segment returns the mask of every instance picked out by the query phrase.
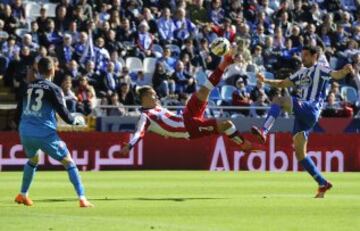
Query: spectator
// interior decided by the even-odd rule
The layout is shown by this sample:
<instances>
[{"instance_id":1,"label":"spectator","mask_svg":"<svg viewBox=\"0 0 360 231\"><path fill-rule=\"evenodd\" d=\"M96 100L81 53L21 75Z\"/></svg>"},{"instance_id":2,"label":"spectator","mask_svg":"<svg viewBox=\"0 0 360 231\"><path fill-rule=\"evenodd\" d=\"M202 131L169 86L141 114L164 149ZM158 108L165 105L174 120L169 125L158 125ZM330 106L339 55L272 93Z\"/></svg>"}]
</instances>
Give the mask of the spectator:
<instances>
[{"instance_id":1,"label":"spectator","mask_svg":"<svg viewBox=\"0 0 360 231\"><path fill-rule=\"evenodd\" d=\"M25 8L22 2L22 0L14 0L12 6L11 4L12 12L12 16L16 18L20 24L20 26L25 26L26 24L26 15Z\"/></svg>"},{"instance_id":2,"label":"spectator","mask_svg":"<svg viewBox=\"0 0 360 231\"><path fill-rule=\"evenodd\" d=\"M136 80L135 83L134 83L136 87L142 87L140 86L150 85L151 83L151 82L150 78L146 78L146 77L143 71L139 70L136 76Z\"/></svg>"},{"instance_id":3,"label":"spectator","mask_svg":"<svg viewBox=\"0 0 360 231\"><path fill-rule=\"evenodd\" d=\"M109 104L110 105L114 107L112 107L107 109L107 116L121 116L125 115L125 110L123 106L119 101L119 98L118 93L112 93L110 97Z\"/></svg>"},{"instance_id":4,"label":"spectator","mask_svg":"<svg viewBox=\"0 0 360 231\"><path fill-rule=\"evenodd\" d=\"M174 31L175 37L178 41L178 45L181 46L185 40L186 39L190 37L191 38L192 38L195 32L196 28L192 21L191 20L186 18L186 14L185 9L181 8L179 8L176 12L175 26L176 28L175 33Z\"/></svg>"},{"instance_id":5,"label":"spectator","mask_svg":"<svg viewBox=\"0 0 360 231\"><path fill-rule=\"evenodd\" d=\"M81 74L88 79L89 84L93 86L95 89L99 89L101 86L100 78L98 74L95 71L95 64L93 61L89 60L88 60L86 64L84 70L83 68Z\"/></svg>"},{"instance_id":6,"label":"spectator","mask_svg":"<svg viewBox=\"0 0 360 231\"><path fill-rule=\"evenodd\" d=\"M344 104L336 100L336 98L335 93L331 92L330 92L327 98L324 108L322 112L322 116L325 117L348 117L352 116L353 112L354 111L350 108L343 105Z\"/></svg>"},{"instance_id":7,"label":"spectator","mask_svg":"<svg viewBox=\"0 0 360 231\"><path fill-rule=\"evenodd\" d=\"M67 65L67 71L66 69L65 74L71 76L73 83L73 84L75 87L78 86L79 81L81 76L81 72L80 74L78 63L74 60L71 60Z\"/></svg>"},{"instance_id":8,"label":"spectator","mask_svg":"<svg viewBox=\"0 0 360 231\"><path fill-rule=\"evenodd\" d=\"M143 14L141 15L139 15L140 21L145 22L148 24L149 28L149 32L154 35L155 33L156 35L158 31L157 27L157 23L155 19L154 18L153 14L152 14L150 9L145 7L144 9L143 7Z\"/></svg>"},{"instance_id":9,"label":"spectator","mask_svg":"<svg viewBox=\"0 0 360 231\"><path fill-rule=\"evenodd\" d=\"M13 34L15 33L15 29L19 26L19 24L15 17L12 14L12 10L10 6L11 5L5 5L5 6L1 15L0 14L0 19L3 20L4 24L4 31L5 31L9 34Z\"/></svg>"},{"instance_id":10,"label":"spectator","mask_svg":"<svg viewBox=\"0 0 360 231\"><path fill-rule=\"evenodd\" d=\"M117 41L126 42L127 42L134 45L135 43L135 37L133 32L131 29L130 25L130 21L126 18L122 20L122 22L121 26L118 30L116 34L117 34Z\"/></svg>"},{"instance_id":11,"label":"spectator","mask_svg":"<svg viewBox=\"0 0 360 231\"><path fill-rule=\"evenodd\" d=\"M30 50L32 52L36 52L36 51L39 47L39 45L38 44L33 42L31 34L25 34L23 37L21 46L24 47L22 46L27 46Z\"/></svg>"},{"instance_id":12,"label":"spectator","mask_svg":"<svg viewBox=\"0 0 360 231\"><path fill-rule=\"evenodd\" d=\"M158 62L156 65L155 73L154 74L152 83L154 88L157 93L161 98L169 96L170 94L174 94L175 90L175 83L173 79L171 79L170 75L167 73L165 68L163 62Z\"/></svg>"},{"instance_id":13,"label":"spectator","mask_svg":"<svg viewBox=\"0 0 360 231\"><path fill-rule=\"evenodd\" d=\"M121 26L120 13L120 12L116 10L112 10L110 15L110 19L109 20L101 21L104 23L105 21L109 21L110 27L112 30L116 30Z\"/></svg>"},{"instance_id":14,"label":"spectator","mask_svg":"<svg viewBox=\"0 0 360 231\"><path fill-rule=\"evenodd\" d=\"M109 18L113 23L118 19L114 18L110 19L110 15L108 12L108 5L106 3L102 3L101 6L99 16L100 23L103 23L109 20ZM114 10L111 12L119 12L115 10Z\"/></svg>"},{"instance_id":15,"label":"spectator","mask_svg":"<svg viewBox=\"0 0 360 231\"><path fill-rule=\"evenodd\" d=\"M174 71L176 64L176 59L171 56L171 51L169 47L166 47L164 48L163 57L158 61L162 62L165 69L167 73L172 74Z\"/></svg>"},{"instance_id":16,"label":"spectator","mask_svg":"<svg viewBox=\"0 0 360 231\"><path fill-rule=\"evenodd\" d=\"M207 40L204 38L200 40L200 49L198 53L198 60L197 62L204 70L208 69L212 70L215 69L218 62L219 57L212 54L211 53L209 49L208 40Z\"/></svg>"},{"instance_id":17,"label":"spectator","mask_svg":"<svg viewBox=\"0 0 360 231\"><path fill-rule=\"evenodd\" d=\"M143 58L147 57L153 56L152 50L152 46L154 41L154 39L153 35L149 32L148 33L149 28L148 24L144 21L140 23L139 28L139 32L137 33L136 40L137 48L139 49L139 53L138 55L141 59L145 59Z\"/></svg>"},{"instance_id":18,"label":"spectator","mask_svg":"<svg viewBox=\"0 0 360 231\"><path fill-rule=\"evenodd\" d=\"M196 56L196 51L194 46L193 41L192 39L186 39L184 45L182 50L181 48L180 57L180 58L184 56L186 54L188 55L192 63L194 63L194 60L197 55Z\"/></svg>"},{"instance_id":19,"label":"spectator","mask_svg":"<svg viewBox=\"0 0 360 231\"><path fill-rule=\"evenodd\" d=\"M237 28L236 29L238 38L239 37L244 39L242 40L249 41L250 41L252 36L251 36L250 32L250 28L246 23L242 22L241 22L237 24Z\"/></svg>"},{"instance_id":20,"label":"spectator","mask_svg":"<svg viewBox=\"0 0 360 231\"><path fill-rule=\"evenodd\" d=\"M343 26L341 25L343 24L338 23L336 26L336 33L333 34L332 39L332 47L333 47L337 50L342 50L345 48L346 44L347 43L349 38L349 34L345 31Z\"/></svg>"},{"instance_id":21,"label":"spectator","mask_svg":"<svg viewBox=\"0 0 360 231\"><path fill-rule=\"evenodd\" d=\"M268 103L270 103L267 98L267 89L266 91L265 86L263 82L257 81L256 84L256 86L251 90L250 95L250 99L254 102L258 101L260 97L261 98L262 97L262 93L264 93L267 100L265 101Z\"/></svg>"},{"instance_id":22,"label":"spectator","mask_svg":"<svg viewBox=\"0 0 360 231\"><path fill-rule=\"evenodd\" d=\"M266 116L266 109L256 109L256 107L264 107L269 105L269 100L264 90L263 89L259 90L257 98L255 98L255 102L254 100L251 106L250 111L251 116L257 118Z\"/></svg>"},{"instance_id":23,"label":"spectator","mask_svg":"<svg viewBox=\"0 0 360 231\"><path fill-rule=\"evenodd\" d=\"M74 46L74 53L73 55L75 60L79 62L86 50L87 49L88 35L86 32L81 32L79 36L79 40Z\"/></svg>"},{"instance_id":24,"label":"spectator","mask_svg":"<svg viewBox=\"0 0 360 231\"><path fill-rule=\"evenodd\" d=\"M175 71L173 74L172 79L174 79L176 86L176 92L177 94L186 93L190 94L196 91L195 81L194 78L192 76L185 72L184 65L181 61L178 61L176 65Z\"/></svg>"},{"instance_id":25,"label":"spectator","mask_svg":"<svg viewBox=\"0 0 360 231\"><path fill-rule=\"evenodd\" d=\"M51 47L52 47L56 46L60 44L62 40L62 38L55 29L55 25L53 20L49 19L47 21L46 28L42 34L40 36L40 45L44 46L49 49Z\"/></svg>"},{"instance_id":26,"label":"spectator","mask_svg":"<svg viewBox=\"0 0 360 231\"><path fill-rule=\"evenodd\" d=\"M89 85L86 77L83 76L79 78L79 85L76 96L77 96L78 100L78 112L79 112L85 115L89 115L91 113L94 106L95 105L94 100L96 99L95 96L95 92L92 86Z\"/></svg>"},{"instance_id":27,"label":"spectator","mask_svg":"<svg viewBox=\"0 0 360 231\"><path fill-rule=\"evenodd\" d=\"M221 0L212 0L210 15L210 19L212 23L213 23L217 26L220 26L223 22L225 16L225 12L223 8L222 7L221 8L222 4Z\"/></svg>"},{"instance_id":28,"label":"spectator","mask_svg":"<svg viewBox=\"0 0 360 231\"><path fill-rule=\"evenodd\" d=\"M29 34L32 36L32 41L37 44L41 43L40 42L40 38L38 28L39 30L39 27L36 21L32 21L34 22L31 22L31 30Z\"/></svg>"},{"instance_id":29,"label":"spectator","mask_svg":"<svg viewBox=\"0 0 360 231\"><path fill-rule=\"evenodd\" d=\"M262 47L258 45L257 45L254 50L253 59L253 63L256 67L256 70L259 71L264 71L266 70L264 66L264 61L262 53Z\"/></svg>"},{"instance_id":30,"label":"spectator","mask_svg":"<svg viewBox=\"0 0 360 231\"><path fill-rule=\"evenodd\" d=\"M66 33L64 34L69 34L72 38L72 45L77 44L80 40L80 32L78 31L77 24L75 21L70 21L69 24L68 30L64 32Z\"/></svg>"},{"instance_id":31,"label":"spectator","mask_svg":"<svg viewBox=\"0 0 360 231\"><path fill-rule=\"evenodd\" d=\"M72 81L71 76L65 76L65 77L61 85L62 90L63 90L66 106L69 111L73 113L76 112L77 104L77 98L75 95L75 94L72 89Z\"/></svg>"},{"instance_id":32,"label":"spectator","mask_svg":"<svg viewBox=\"0 0 360 231\"><path fill-rule=\"evenodd\" d=\"M129 70L125 65L122 69L122 71L119 78L119 82L121 83L125 83L129 85L132 83L132 76L131 78L130 75L134 75L136 73L129 73ZM139 75L139 72L143 74L143 70L139 70L138 73ZM133 79L137 79L137 75L136 75Z\"/></svg>"},{"instance_id":33,"label":"spectator","mask_svg":"<svg viewBox=\"0 0 360 231\"><path fill-rule=\"evenodd\" d=\"M39 32L41 33L45 32L48 27L48 23L49 17L47 16L47 12L46 8L42 7L41 7L40 11L40 15L41 16L37 17L36 21L39 27Z\"/></svg>"},{"instance_id":34,"label":"spectator","mask_svg":"<svg viewBox=\"0 0 360 231\"><path fill-rule=\"evenodd\" d=\"M67 8L64 6L59 6L56 10L56 16L54 20L55 26L55 30L62 34L69 28L70 21L68 17L66 16L67 14Z\"/></svg>"},{"instance_id":35,"label":"spectator","mask_svg":"<svg viewBox=\"0 0 360 231\"><path fill-rule=\"evenodd\" d=\"M271 17L273 15L274 11L269 5L269 0L262 0L261 3L260 11L265 13L267 17Z\"/></svg>"},{"instance_id":36,"label":"spectator","mask_svg":"<svg viewBox=\"0 0 360 231\"><path fill-rule=\"evenodd\" d=\"M84 20L91 20L93 16L92 8L90 4L86 2L88 1L86 0L78 0L77 6L81 7L83 14Z\"/></svg>"},{"instance_id":37,"label":"spectator","mask_svg":"<svg viewBox=\"0 0 360 231\"><path fill-rule=\"evenodd\" d=\"M185 71L191 75L193 75L195 71L195 67L192 65L189 55L185 53L180 60L184 63Z\"/></svg>"},{"instance_id":38,"label":"spectator","mask_svg":"<svg viewBox=\"0 0 360 231\"><path fill-rule=\"evenodd\" d=\"M171 18L171 13L169 8L164 8L162 12L162 16L157 20L157 24L159 36L160 44L164 45L166 44L173 43L175 38L174 37L174 33L176 28L174 22Z\"/></svg>"},{"instance_id":39,"label":"spectator","mask_svg":"<svg viewBox=\"0 0 360 231\"><path fill-rule=\"evenodd\" d=\"M340 87L339 83L335 82L332 82L331 84L330 93L333 93L335 98L335 101L340 102L344 102L344 98L342 96L340 92Z\"/></svg>"},{"instance_id":40,"label":"spectator","mask_svg":"<svg viewBox=\"0 0 360 231\"><path fill-rule=\"evenodd\" d=\"M258 45L263 46L265 44L265 40L266 36L264 32L264 28L263 25L258 25L257 30L256 28L256 33L254 33L251 39L251 47L253 48Z\"/></svg>"},{"instance_id":41,"label":"spectator","mask_svg":"<svg viewBox=\"0 0 360 231\"><path fill-rule=\"evenodd\" d=\"M209 20L207 9L204 6L204 1L202 0L193 0L192 3L193 4L190 4L188 8L189 16L196 24L200 24L208 22Z\"/></svg>"},{"instance_id":42,"label":"spectator","mask_svg":"<svg viewBox=\"0 0 360 231\"><path fill-rule=\"evenodd\" d=\"M76 22L77 25L80 31L82 31L86 30L86 28L87 22L86 24L87 17L88 16L84 15L84 10L82 6L78 5L76 6L75 6L71 20Z\"/></svg>"},{"instance_id":43,"label":"spectator","mask_svg":"<svg viewBox=\"0 0 360 231\"><path fill-rule=\"evenodd\" d=\"M16 43L16 38L13 36L9 36L8 40L2 44L1 51L1 52L7 59L7 63L14 59L15 56L20 52L20 48Z\"/></svg>"},{"instance_id":44,"label":"spectator","mask_svg":"<svg viewBox=\"0 0 360 231\"><path fill-rule=\"evenodd\" d=\"M114 72L114 68L115 68L114 64L112 62L108 62L106 70L101 73L100 78L102 82L102 89L108 96L112 94L117 88L119 80L119 76L116 76Z\"/></svg>"},{"instance_id":45,"label":"spectator","mask_svg":"<svg viewBox=\"0 0 360 231\"><path fill-rule=\"evenodd\" d=\"M237 90L234 91L232 95L232 105L235 106L250 106L252 102L251 101L249 93L247 92L245 82L243 78L239 78L236 82L236 86ZM248 115L249 111L250 110L247 110L241 109L239 112L245 115Z\"/></svg>"},{"instance_id":46,"label":"spectator","mask_svg":"<svg viewBox=\"0 0 360 231\"><path fill-rule=\"evenodd\" d=\"M56 49L57 57L58 57L62 68L65 68L68 63L72 60L73 60L74 53L75 51L73 47L72 46L72 39L71 35L67 34L65 34L63 38L63 40L62 44L57 46Z\"/></svg>"},{"instance_id":47,"label":"spectator","mask_svg":"<svg viewBox=\"0 0 360 231\"><path fill-rule=\"evenodd\" d=\"M90 47L89 50L90 48L88 59L87 57L87 61L89 59L94 60L95 64L95 68L98 72L99 71L106 69L107 63L109 62L110 58L109 49L108 51L105 47L105 40L101 37L100 37L96 39L96 45L93 49L93 51L92 52ZM112 41L114 42L115 50L116 52L116 44L118 42L113 41L116 38L111 36L110 34ZM108 32L111 33L111 31Z\"/></svg>"},{"instance_id":48,"label":"spectator","mask_svg":"<svg viewBox=\"0 0 360 231\"><path fill-rule=\"evenodd\" d=\"M119 87L118 93L119 97L119 102L123 105L134 105L135 103L135 98L134 94L131 89L129 85L125 83L121 83Z\"/></svg>"}]
</instances>

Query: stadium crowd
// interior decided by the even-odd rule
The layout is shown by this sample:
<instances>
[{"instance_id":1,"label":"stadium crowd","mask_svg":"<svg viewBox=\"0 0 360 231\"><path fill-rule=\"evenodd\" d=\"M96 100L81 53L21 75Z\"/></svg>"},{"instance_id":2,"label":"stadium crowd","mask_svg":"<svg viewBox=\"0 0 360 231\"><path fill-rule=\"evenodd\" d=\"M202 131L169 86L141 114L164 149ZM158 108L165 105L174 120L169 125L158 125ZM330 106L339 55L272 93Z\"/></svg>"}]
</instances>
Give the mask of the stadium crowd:
<instances>
[{"instance_id":1,"label":"stadium crowd","mask_svg":"<svg viewBox=\"0 0 360 231\"><path fill-rule=\"evenodd\" d=\"M89 116L97 105L111 105L119 107L100 112L110 115L122 115L126 113L121 105L135 105L137 101L135 90L137 86L152 85L164 103L170 105L183 105L189 96L202 82L208 73L215 69L221 58L213 55L209 50L209 45L217 36L225 37L237 46L240 51L235 58L235 63L226 70L224 81L211 94L210 101L211 105L249 106L249 108L236 111L238 115L263 116L265 112L252 106L267 106L275 94L295 94L284 89L270 89L255 80L258 72L264 73L267 78L285 78L301 67L300 53L303 46L311 44L321 47L326 59L322 58L322 62L337 70L348 63L353 64L356 74L330 86L323 116L351 116L358 111L360 91L360 1L351 0L186 0L73 0L24 2L20 0L0 0L0 74L4 76L5 84L14 89L18 100L23 93L28 81L27 70L42 57L48 55L54 57L57 69L54 82L63 89L68 109L72 112L79 112Z\"/></svg>"}]
</instances>

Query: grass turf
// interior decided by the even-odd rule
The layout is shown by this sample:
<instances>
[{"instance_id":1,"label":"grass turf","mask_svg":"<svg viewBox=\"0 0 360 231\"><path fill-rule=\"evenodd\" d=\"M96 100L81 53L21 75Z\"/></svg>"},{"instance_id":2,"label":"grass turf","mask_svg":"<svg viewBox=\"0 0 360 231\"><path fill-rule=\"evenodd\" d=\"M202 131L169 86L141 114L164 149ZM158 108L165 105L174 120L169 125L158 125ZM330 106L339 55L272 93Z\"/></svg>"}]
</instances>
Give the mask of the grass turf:
<instances>
[{"instance_id":1,"label":"grass turf","mask_svg":"<svg viewBox=\"0 0 360 231\"><path fill-rule=\"evenodd\" d=\"M37 172L30 194L36 206L30 207L15 204L13 200L20 186L21 172L0 172L0 230L34 230L38 231L77 230L102 230L143 231L150 230L183 231L195 231L284 230L299 231L308 230L325 231L340 230L360 230L360 173L327 173L326 176L333 182L334 186L325 199L314 199L316 185L306 173L215 172L199 171L118 171L114 172L81 172L88 197L97 207L89 209L80 209L72 187L65 172Z\"/></svg>"}]
</instances>

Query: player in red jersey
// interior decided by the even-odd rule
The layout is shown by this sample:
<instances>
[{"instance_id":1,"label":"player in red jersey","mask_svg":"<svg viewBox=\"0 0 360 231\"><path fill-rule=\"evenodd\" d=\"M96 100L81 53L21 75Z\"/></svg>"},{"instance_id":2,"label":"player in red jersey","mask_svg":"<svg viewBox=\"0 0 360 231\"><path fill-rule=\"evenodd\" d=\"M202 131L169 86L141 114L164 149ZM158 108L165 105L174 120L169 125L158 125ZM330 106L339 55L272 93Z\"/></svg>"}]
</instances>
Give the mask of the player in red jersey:
<instances>
[{"instance_id":1,"label":"player in red jersey","mask_svg":"<svg viewBox=\"0 0 360 231\"><path fill-rule=\"evenodd\" d=\"M120 152L123 155L129 152L132 147L143 137L146 131L150 131L165 137L182 138L189 139L198 138L215 134L220 134L228 136L232 141L239 145L240 150L249 151L253 149L252 144L242 137L231 120L221 120L212 118L210 119L204 118L204 113L207 105L210 92L220 81L224 71L228 65L233 64L233 59L230 53L224 56L223 60L214 72L209 77L204 85L196 92L192 95L188 102L182 115L177 115L160 106L156 93L152 87L148 86L143 87L138 90L139 97L141 102L141 114L136 131L130 142L124 146Z\"/></svg>"}]
</instances>

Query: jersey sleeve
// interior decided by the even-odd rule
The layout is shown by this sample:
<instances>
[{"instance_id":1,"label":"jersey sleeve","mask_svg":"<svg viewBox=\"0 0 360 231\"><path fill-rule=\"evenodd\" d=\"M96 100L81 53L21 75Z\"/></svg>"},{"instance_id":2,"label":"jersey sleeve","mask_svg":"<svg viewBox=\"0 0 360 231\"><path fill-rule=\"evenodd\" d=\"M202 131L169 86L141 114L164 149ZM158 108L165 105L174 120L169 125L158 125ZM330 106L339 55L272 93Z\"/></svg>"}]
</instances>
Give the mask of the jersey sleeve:
<instances>
[{"instance_id":1,"label":"jersey sleeve","mask_svg":"<svg viewBox=\"0 0 360 231\"><path fill-rule=\"evenodd\" d=\"M147 117L144 113L142 113L139 120L137 124L137 127L135 132L132 138L129 143L130 147L131 148L144 137L145 133L148 128L150 124L150 123Z\"/></svg>"},{"instance_id":2,"label":"jersey sleeve","mask_svg":"<svg viewBox=\"0 0 360 231\"><path fill-rule=\"evenodd\" d=\"M320 74L321 78L329 80L330 78L331 80L331 72L333 71L332 69L328 67L323 65L319 65Z\"/></svg>"},{"instance_id":3,"label":"jersey sleeve","mask_svg":"<svg viewBox=\"0 0 360 231\"><path fill-rule=\"evenodd\" d=\"M67 108L65 102L64 95L61 89L59 88L53 88L52 92L53 92L52 102L54 107L56 111L59 115L65 122L69 124L73 124L74 120L74 118L70 113Z\"/></svg>"},{"instance_id":4,"label":"jersey sleeve","mask_svg":"<svg viewBox=\"0 0 360 231\"><path fill-rule=\"evenodd\" d=\"M296 82L300 80L301 73L304 71L301 69L300 70L296 72L289 77L290 82L291 80L296 86Z\"/></svg>"}]
</instances>

